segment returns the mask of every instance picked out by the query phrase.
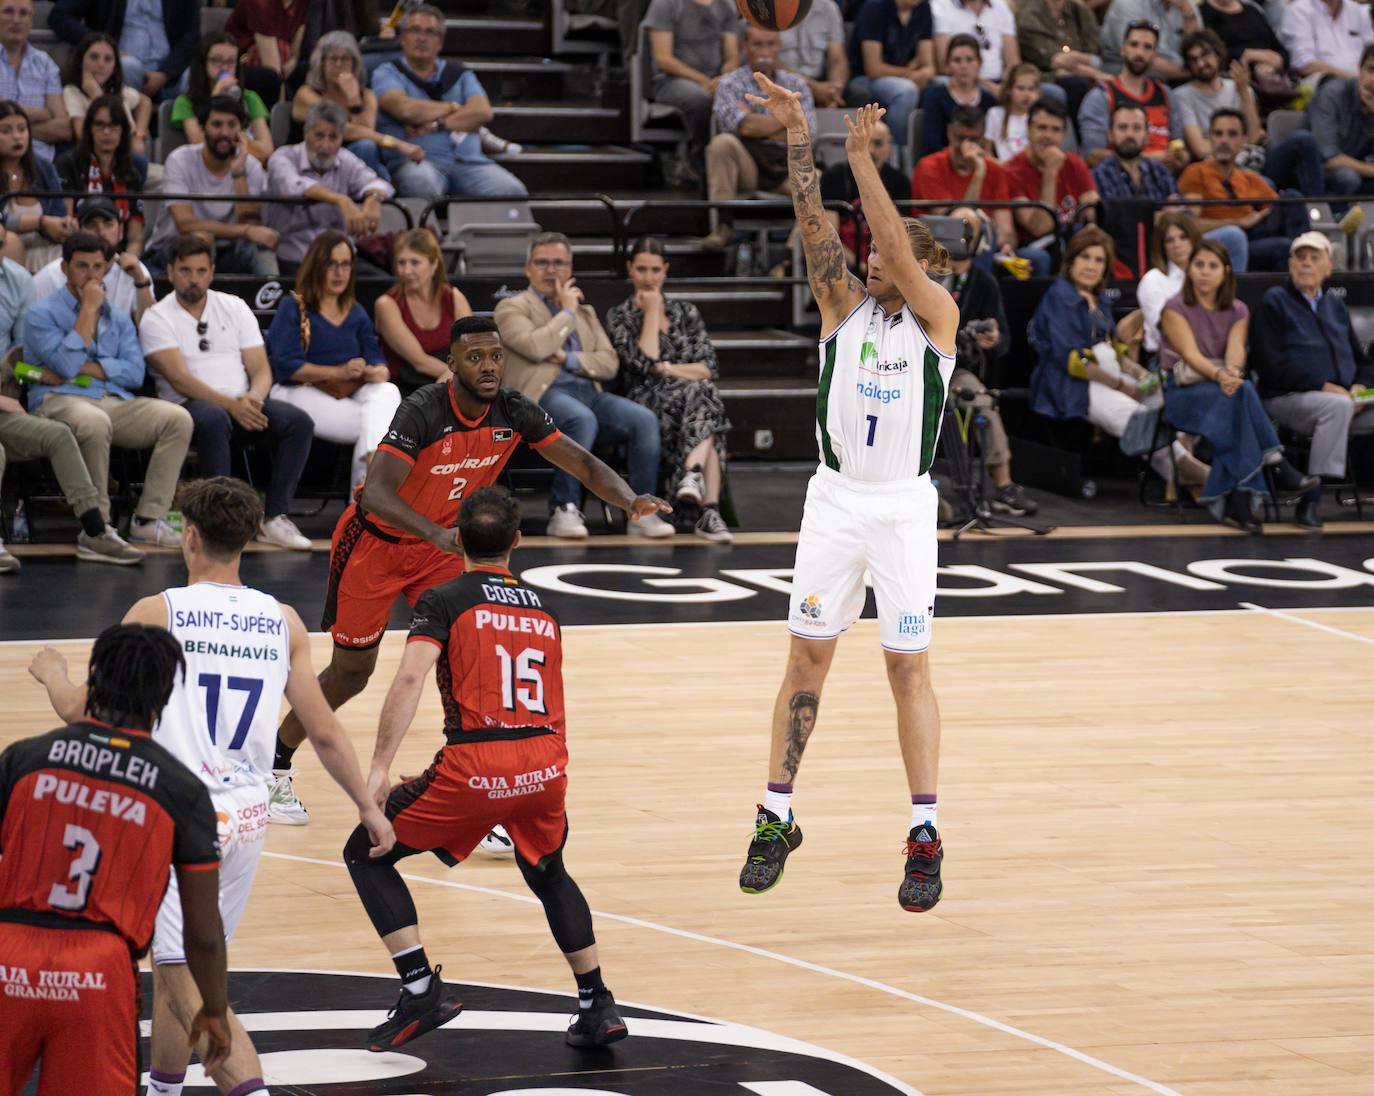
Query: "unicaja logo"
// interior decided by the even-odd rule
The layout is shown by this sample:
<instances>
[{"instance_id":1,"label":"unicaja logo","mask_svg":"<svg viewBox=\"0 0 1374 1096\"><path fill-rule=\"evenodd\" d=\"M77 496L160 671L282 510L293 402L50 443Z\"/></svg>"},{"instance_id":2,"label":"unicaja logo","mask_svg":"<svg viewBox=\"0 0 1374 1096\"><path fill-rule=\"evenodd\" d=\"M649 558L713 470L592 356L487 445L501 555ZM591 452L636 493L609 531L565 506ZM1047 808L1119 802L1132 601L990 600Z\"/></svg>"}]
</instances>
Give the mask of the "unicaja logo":
<instances>
[{"instance_id":1,"label":"unicaja logo","mask_svg":"<svg viewBox=\"0 0 1374 1096\"><path fill-rule=\"evenodd\" d=\"M274 308L282 296L284 291L282 285L277 280L270 280L262 285L255 296L255 307L264 310Z\"/></svg>"}]
</instances>

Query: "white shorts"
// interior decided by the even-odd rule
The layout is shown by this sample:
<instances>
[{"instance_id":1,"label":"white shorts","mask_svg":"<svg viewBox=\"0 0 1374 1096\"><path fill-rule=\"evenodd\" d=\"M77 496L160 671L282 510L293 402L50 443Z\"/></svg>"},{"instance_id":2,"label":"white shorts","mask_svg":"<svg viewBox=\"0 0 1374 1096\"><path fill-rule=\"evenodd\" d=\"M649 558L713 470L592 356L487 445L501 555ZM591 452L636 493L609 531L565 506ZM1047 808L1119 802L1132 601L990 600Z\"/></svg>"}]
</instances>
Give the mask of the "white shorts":
<instances>
[{"instance_id":1,"label":"white shorts","mask_svg":"<svg viewBox=\"0 0 1374 1096\"><path fill-rule=\"evenodd\" d=\"M866 600L865 570L872 578L883 648L917 654L930 645L936 582L938 494L929 477L882 483L858 482L822 466L809 483L796 555L789 618L789 631L802 638L833 639L860 617Z\"/></svg>"},{"instance_id":2,"label":"white shorts","mask_svg":"<svg viewBox=\"0 0 1374 1096\"><path fill-rule=\"evenodd\" d=\"M211 799L216 815L220 855L219 876L219 906L226 942L230 942L245 910L267 831L267 789L260 785L249 785L212 792ZM152 959L159 964L186 963L182 910L176 874L173 869L168 889L157 915L152 946Z\"/></svg>"}]
</instances>

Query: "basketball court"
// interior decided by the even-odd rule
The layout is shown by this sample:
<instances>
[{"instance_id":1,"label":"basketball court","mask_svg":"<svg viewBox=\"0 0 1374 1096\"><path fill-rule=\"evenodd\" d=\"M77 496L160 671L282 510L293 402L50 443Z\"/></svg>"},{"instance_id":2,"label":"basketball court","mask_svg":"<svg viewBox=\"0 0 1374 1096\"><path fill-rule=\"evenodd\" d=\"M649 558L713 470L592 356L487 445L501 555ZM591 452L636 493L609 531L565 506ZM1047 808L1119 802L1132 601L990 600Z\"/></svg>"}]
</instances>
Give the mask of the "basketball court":
<instances>
[{"instance_id":1,"label":"basketball court","mask_svg":"<svg viewBox=\"0 0 1374 1096\"><path fill-rule=\"evenodd\" d=\"M630 545L607 537L574 549L532 539L513 561L526 581L549 592L565 623L571 777L568 864L593 906L606 981L625 1005L632 1038L598 1054L570 1050L560 1034L575 1006L569 974L512 862L478 855L451 872L428 856L406 861L429 954L462 989L467 1008L455 1023L388 1056L362 1052L362 1036L394 1002L395 978L339 858L354 813L306 749L296 787L314 819L308 828L273 827L248 912L230 951L232 997L257 1045L274 1092L347 1096L360 1093L855 1096L862 1094L1367 1093L1374 1091L1374 852L1368 673L1374 638L1374 559L1357 527L1329 526L1326 536L1233 537L1208 529L1104 530L1042 539L980 538L944 545L933 670L945 722L940 791L946 894L932 914L905 914L895 902L909 807L874 621L860 621L840 644L795 800L807 836L775 892L747 897L735 883L764 777L769 714L787 646L784 617L793 538L756 534L729 548ZM55 720L25 668L40 639L54 639L80 672L92 636L141 594L180 581L179 559L169 554L119 578L78 568L64 551L31 548L23 582L0 591L0 691L9 710L0 743L51 728ZM252 555L243 574L317 618L324 556ZM364 762L404 636L388 634L372 686L340 713ZM428 688L394 774L420 771L439 744L440 702ZM328 659L327 639L314 636L316 666Z\"/></svg>"}]
</instances>

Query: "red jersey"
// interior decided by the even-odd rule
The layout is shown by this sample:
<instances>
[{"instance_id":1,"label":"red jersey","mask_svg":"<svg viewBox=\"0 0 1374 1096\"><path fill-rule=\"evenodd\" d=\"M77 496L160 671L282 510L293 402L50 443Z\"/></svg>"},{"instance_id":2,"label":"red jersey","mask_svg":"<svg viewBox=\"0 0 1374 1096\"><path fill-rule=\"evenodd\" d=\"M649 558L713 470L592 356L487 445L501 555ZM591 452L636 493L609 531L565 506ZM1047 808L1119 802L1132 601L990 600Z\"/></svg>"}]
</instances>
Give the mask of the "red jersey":
<instances>
[{"instance_id":1,"label":"red jersey","mask_svg":"<svg viewBox=\"0 0 1374 1096\"><path fill-rule=\"evenodd\" d=\"M565 732L561 637L558 619L535 592L504 570L475 569L424 593L417 603L407 642L431 642L441 649L436 675L445 713L445 731L449 743L511 740Z\"/></svg>"},{"instance_id":2,"label":"red jersey","mask_svg":"<svg viewBox=\"0 0 1374 1096\"><path fill-rule=\"evenodd\" d=\"M1075 154L1068 152L1056 180L1056 202L1060 218L1069 219L1079 206L1082 195L1097 190L1090 171L1083 160ZM1031 162L1028 151L1022 151L1002 165L1007 177L1012 198L1024 198L1039 201L1041 193L1041 172ZM1018 234L1023 244L1031 237L1018 226Z\"/></svg>"},{"instance_id":3,"label":"red jersey","mask_svg":"<svg viewBox=\"0 0 1374 1096\"><path fill-rule=\"evenodd\" d=\"M216 819L205 784L147 733L87 721L14 743L0 755L0 921L17 921L42 926L106 927L122 936L137 955L147 949L173 865L184 870L217 868Z\"/></svg>"},{"instance_id":4,"label":"red jersey","mask_svg":"<svg viewBox=\"0 0 1374 1096\"><path fill-rule=\"evenodd\" d=\"M537 450L562 436L547 413L516 391L503 389L477 420L464 418L449 383L427 385L407 398L399 408L379 448L398 457L412 466L397 495L411 508L439 526L447 528L454 526L462 499L476 489L493 484L521 441ZM413 543L418 539L373 516L363 515L398 543Z\"/></svg>"},{"instance_id":5,"label":"red jersey","mask_svg":"<svg viewBox=\"0 0 1374 1096\"><path fill-rule=\"evenodd\" d=\"M1116 78L1103 85L1107 103L1107 116L1109 120L1116 107L1122 103L1129 103L1143 107L1147 117L1147 139L1143 152L1163 153L1167 151L1171 138L1171 102L1169 90L1163 83L1152 78L1146 78L1146 88L1144 96L1136 96L1124 88Z\"/></svg>"},{"instance_id":6,"label":"red jersey","mask_svg":"<svg viewBox=\"0 0 1374 1096\"><path fill-rule=\"evenodd\" d=\"M973 173L962 174L956 171L950 159L950 149L946 148L937 153L921 157L916 166L912 178L912 197L916 200L948 200L955 203L962 203ZM989 159L985 159L986 171L980 194L982 200L1000 202L1010 200L1011 196L1006 175L1001 165Z\"/></svg>"}]
</instances>

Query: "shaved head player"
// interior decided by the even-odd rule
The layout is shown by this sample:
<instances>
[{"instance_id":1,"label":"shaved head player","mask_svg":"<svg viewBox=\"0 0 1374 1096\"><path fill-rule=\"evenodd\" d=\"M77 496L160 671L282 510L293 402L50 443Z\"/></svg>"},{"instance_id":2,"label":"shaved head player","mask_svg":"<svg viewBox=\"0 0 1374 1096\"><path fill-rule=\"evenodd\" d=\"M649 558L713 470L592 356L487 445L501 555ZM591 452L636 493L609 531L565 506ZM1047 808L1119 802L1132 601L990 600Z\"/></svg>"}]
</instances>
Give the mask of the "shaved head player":
<instances>
[{"instance_id":1,"label":"shaved head player","mask_svg":"<svg viewBox=\"0 0 1374 1096\"><path fill-rule=\"evenodd\" d=\"M636 494L611 468L559 431L547 413L515 391L501 388L506 361L496 323L488 317L466 316L452 325L450 343L451 380L422 387L403 403L376 452L360 495L343 513L334 532L323 626L334 639L333 657L318 679L327 700L334 710L363 690L372 674L393 603L400 594L413 606L422 593L464 572L461 548L454 528L461 501L478 488L493 483L522 440L555 466L573 475L600 498L635 517L672 511L662 499ZM301 825L309 821L291 785L291 758L306 736L301 722L293 711L279 727L270 820Z\"/></svg>"},{"instance_id":2,"label":"shaved head player","mask_svg":"<svg viewBox=\"0 0 1374 1096\"><path fill-rule=\"evenodd\" d=\"M794 781L807 740L816 723L820 695L839 637L861 614L865 600L864 571L872 575L887 673L897 708L898 732L913 808L898 903L907 911L927 911L940 899L942 848L936 828L936 787L940 722L928 666L935 587L937 495L929 475L953 364L959 310L952 296L927 273L943 273L949 257L922 223L899 215L868 152L870 138L884 112L875 105L861 108L849 126L846 149L873 238L865 285L845 267L842 245L822 206L807 124L797 95L755 73L764 96L749 96L786 127L791 188L810 281L822 318L816 421L822 462L809 485L795 561L789 622L792 638L787 667L774 709L768 783L739 883L745 893L762 893L779 882L787 855L803 840L790 808Z\"/></svg>"}]
</instances>

